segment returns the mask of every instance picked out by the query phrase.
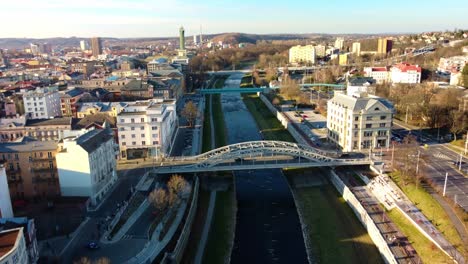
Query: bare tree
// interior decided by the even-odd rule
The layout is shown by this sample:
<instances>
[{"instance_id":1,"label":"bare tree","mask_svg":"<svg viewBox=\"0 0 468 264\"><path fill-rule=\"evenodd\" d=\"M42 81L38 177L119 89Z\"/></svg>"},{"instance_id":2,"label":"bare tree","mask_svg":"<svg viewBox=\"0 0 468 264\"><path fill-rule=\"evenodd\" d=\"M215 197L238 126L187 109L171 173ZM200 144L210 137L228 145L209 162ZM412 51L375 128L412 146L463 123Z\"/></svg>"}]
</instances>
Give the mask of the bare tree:
<instances>
[{"instance_id":1,"label":"bare tree","mask_svg":"<svg viewBox=\"0 0 468 264\"><path fill-rule=\"evenodd\" d=\"M162 212L166 210L169 206L169 196L168 192L164 189L162 188L157 188L150 193L148 198L151 204L160 212Z\"/></svg>"},{"instance_id":2,"label":"bare tree","mask_svg":"<svg viewBox=\"0 0 468 264\"><path fill-rule=\"evenodd\" d=\"M85 257L81 257L79 260L74 262L74 264L91 264L91 260L89 258Z\"/></svg>"},{"instance_id":3,"label":"bare tree","mask_svg":"<svg viewBox=\"0 0 468 264\"><path fill-rule=\"evenodd\" d=\"M167 185L168 187L170 200L170 204L177 203L182 199L187 197L191 190L190 184L183 177L179 175L175 174L176 175L172 175Z\"/></svg>"},{"instance_id":4,"label":"bare tree","mask_svg":"<svg viewBox=\"0 0 468 264\"><path fill-rule=\"evenodd\" d=\"M96 264L109 264L111 263L110 259L109 259L105 257L102 257L100 258L93 263Z\"/></svg>"},{"instance_id":5,"label":"bare tree","mask_svg":"<svg viewBox=\"0 0 468 264\"><path fill-rule=\"evenodd\" d=\"M280 94L285 98L288 100L297 100L301 92L298 84L292 80L288 79L286 81L285 79L280 89Z\"/></svg>"},{"instance_id":6,"label":"bare tree","mask_svg":"<svg viewBox=\"0 0 468 264\"><path fill-rule=\"evenodd\" d=\"M182 111L182 116L186 118L188 122L190 127L193 127L195 118L196 118L198 111L197 107L195 105L192 101L188 101L190 102L186 103Z\"/></svg>"},{"instance_id":7,"label":"bare tree","mask_svg":"<svg viewBox=\"0 0 468 264\"><path fill-rule=\"evenodd\" d=\"M400 171L402 180L405 185L411 180L411 176L417 176L415 172L416 171L416 167L419 144L416 139L416 137L412 135L407 135L403 140L402 144L398 146L395 150L395 167Z\"/></svg>"}]
</instances>

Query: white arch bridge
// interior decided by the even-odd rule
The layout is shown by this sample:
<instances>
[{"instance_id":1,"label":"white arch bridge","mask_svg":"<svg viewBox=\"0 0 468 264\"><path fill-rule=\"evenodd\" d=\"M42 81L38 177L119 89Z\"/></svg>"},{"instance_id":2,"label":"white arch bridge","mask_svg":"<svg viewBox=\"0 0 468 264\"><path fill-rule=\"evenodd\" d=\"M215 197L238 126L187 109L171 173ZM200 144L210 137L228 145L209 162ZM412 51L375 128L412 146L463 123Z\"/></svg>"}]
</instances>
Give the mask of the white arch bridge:
<instances>
[{"instance_id":1,"label":"white arch bridge","mask_svg":"<svg viewBox=\"0 0 468 264\"><path fill-rule=\"evenodd\" d=\"M285 168L298 168L328 166L368 165L372 162L369 157L359 158L344 158L341 152L326 151L303 145L289 142L277 141L251 141L226 146L195 156L165 158L155 169L157 173L185 173L196 172L219 171L245 170L260 169Z\"/></svg>"}]
</instances>

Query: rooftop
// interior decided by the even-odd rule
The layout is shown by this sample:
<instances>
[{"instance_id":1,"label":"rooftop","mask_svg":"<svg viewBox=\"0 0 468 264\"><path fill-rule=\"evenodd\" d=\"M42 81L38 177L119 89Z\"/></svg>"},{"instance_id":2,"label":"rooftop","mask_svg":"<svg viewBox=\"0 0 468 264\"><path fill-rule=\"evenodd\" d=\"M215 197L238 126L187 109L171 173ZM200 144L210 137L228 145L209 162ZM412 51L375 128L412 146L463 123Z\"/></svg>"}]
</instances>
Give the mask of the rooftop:
<instances>
[{"instance_id":1,"label":"rooftop","mask_svg":"<svg viewBox=\"0 0 468 264\"><path fill-rule=\"evenodd\" d=\"M360 96L362 97L349 96L345 94L340 93L336 93L334 97L329 101L342 106L352 110L355 112L360 111L364 111L362 110L368 111L374 106L379 104L383 105L386 109L378 109L381 110L393 111L394 108L392 104L386 99L374 96Z\"/></svg>"},{"instance_id":2,"label":"rooftop","mask_svg":"<svg viewBox=\"0 0 468 264\"><path fill-rule=\"evenodd\" d=\"M413 65L408 63L402 62L404 63L401 63L394 65L394 68L400 70L402 72L414 71L421 72L422 70L422 68L417 65Z\"/></svg>"},{"instance_id":3,"label":"rooftop","mask_svg":"<svg viewBox=\"0 0 468 264\"><path fill-rule=\"evenodd\" d=\"M110 133L109 130L103 129L94 129L77 138L76 140L78 145L80 145L83 149L89 153L91 153L97 149L101 146L101 144L113 139L113 137Z\"/></svg>"},{"instance_id":4,"label":"rooftop","mask_svg":"<svg viewBox=\"0 0 468 264\"><path fill-rule=\"evenodd\" d=\"M109 123L110 127L115 127L116 122L116 118L112 117L105 113L95 113L97 114L90 115L85 117L81 119L74 125L73 129L80 129L87 128L92 125L95 124L100 125L101 127L104 122Z\"/></svg>"},{"instance_id":5,"label":"rooftop","mask_svg":"<svg viewBox=\"0 0 468 264\"><path fill-rule=\"evenodd\" d=\"M21 152L42 151L49 151L56 150L57 148L57 142L53 141L38 141L28 137L23 137L20 141L16 142L12 142L0 143L0 153L14 153Z\"/></svg>"},{"instance_id":6,"label":"rooftop","mask_svg":"<svg viewBox=\"0 0 468 264\"><path fill-rule=\"evenodd\" d=\"M35 119L27 120L25 126L33 127L36 126L48 126L67 125L71 125L72 119L71 117L57 117L59 118L43 119Z\"/></svg>"}]
</instances>

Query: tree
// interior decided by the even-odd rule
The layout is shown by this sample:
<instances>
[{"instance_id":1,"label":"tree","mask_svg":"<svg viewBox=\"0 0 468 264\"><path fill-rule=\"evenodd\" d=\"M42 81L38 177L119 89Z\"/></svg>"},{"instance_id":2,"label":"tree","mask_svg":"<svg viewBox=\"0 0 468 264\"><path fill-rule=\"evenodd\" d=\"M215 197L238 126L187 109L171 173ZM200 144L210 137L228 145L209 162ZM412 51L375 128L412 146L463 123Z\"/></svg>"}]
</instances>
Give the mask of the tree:
<instances>
[{"instance_id":1,"label":"tree","mask_svg":"<svg viewBox=\"0 0 468 264\"><path fill-rule=\"evenodd\" d=\"M272 104L276 106L280 104L280 100L276 97L272 100Z\"/></svg>"},{"instance_id":2,"label":"tree","mask_svg":"<svg viewBox=\"0 0 468 264\"><path fill-rule=\"evenodd\" d=\"M150 193L148 198L151 204L160 212L164 212L169 206L169 197L168 193L165 189L161 188L157 188Z\"/></svg>"},{"instance_id":3,"label":"tree","mask_svg":"<svg viewBox=\"0 0 468 264\"><path fill-rule=\"evenodd\" d=\"M280 89L280 94L285 98L288 100L297 100L300 95L301 92L298 84L293 81L289 79L286 79L283 83Z\"/></svg>"},{"instance_id":4,"label":"tree","mask_svg":"<svg viewBox=\"0 0 468 264\"><path fill-rule=\"evenodd\" d=\"M419 144L417 141L416 137L412 135L407 135L403 140L402 144L398 146L395 150L395 167L400 171L403 183L403 184L407 184L407 181L410 180L412 175L415 175L416 167Z\"/></svg>"},{"instance_id":5,"label":"tree","mask_svg":"<svg viewBox=\"0 0 468 264\"><path fill-rule=\"evenodd\" d=\"M178 175L174 174L176 175L172 175L167 185L169 192L169 200L171 205L175 203L177 203L182 199L187 197L190 192L191 188L189 183L182 176Z\"/></svg>"},{"instance_id":6,"label":"tree","mask_svg":"<svg viewBox=\"0 0 468 264\"><path fill-rule=\"evenodd\" d=\"M79 259L80 260L74 262L74 264L91 264L91 263L90 259L86 257L83 257Z\"/></svg>"},{"instance_id":7,"label":"tree","mask_svg":"<svg viewBox=\"0 0 468 264\"><path fill-rule=\"evenodd\" d=\"M460 85L466 88L468 88L468 64L466 64L463 69L461 73L460 81Z\"/></svg>"},{"instance_id":8,"label":"tree","mask_svg":"<svg viewBox=\"0 0 468 264\"><path fill-rule=\"evenodd\" d=\"M190 127L193 127L194 125L194 121L197 115L198 111L197 107L195 105L192 101L188 101L190 102L186 103L182 111L182 116L186 118L188 122Z\"/></svg>"},{"instance_id":9,"label":"tree","mask_svg":"<svg viewBox=\"0 0 468 264\"><path fill-rule=\"evenodd\" d=\"M457 140L457 135L467 130L468 126L468 111L461 111L455 110L453 111L452 111L450 116L451 120L450 126L450 130L453 134L454 138L454 140Z\"/></svg>"}]
</instances>

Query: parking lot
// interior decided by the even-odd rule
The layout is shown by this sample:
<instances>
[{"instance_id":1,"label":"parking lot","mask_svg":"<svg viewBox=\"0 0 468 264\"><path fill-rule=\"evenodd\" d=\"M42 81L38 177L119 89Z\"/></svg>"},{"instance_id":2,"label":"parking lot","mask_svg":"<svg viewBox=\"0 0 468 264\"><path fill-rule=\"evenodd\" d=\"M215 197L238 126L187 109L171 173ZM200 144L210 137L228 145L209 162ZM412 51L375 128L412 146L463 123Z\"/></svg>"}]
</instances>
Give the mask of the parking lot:
<instances>
[{"instance_id":1,"label":"parking lot","mask_svg":"<svg viewBox=\"0 0 468 264\"><path fill-rule=\"evenodd\" d=\"M326 118L320 114L313 111L309 109L298 109L298 111L292 110L282 112L291 120L313 141L317 143L327 138Z\"/></svg>"}]
</instances>

